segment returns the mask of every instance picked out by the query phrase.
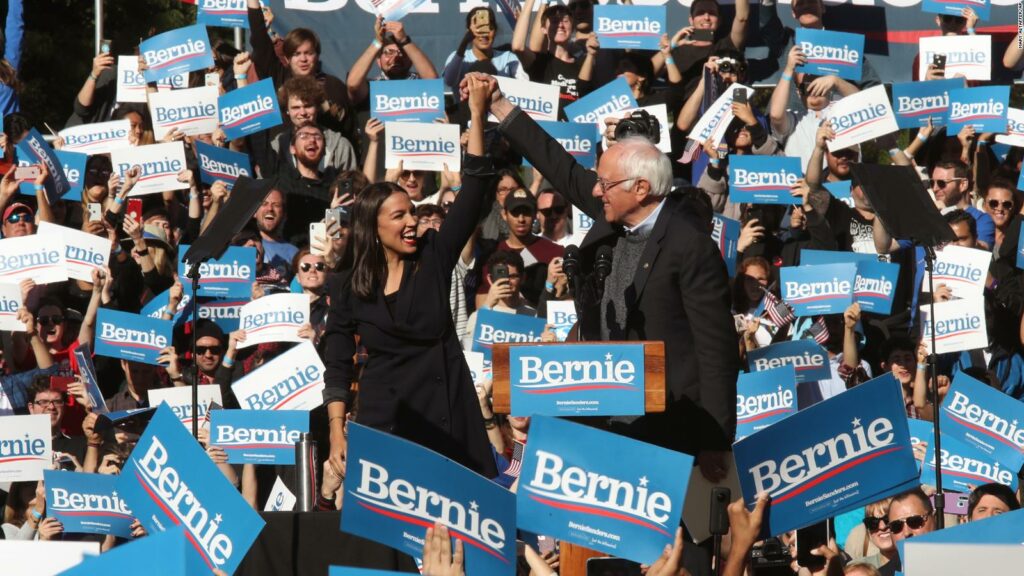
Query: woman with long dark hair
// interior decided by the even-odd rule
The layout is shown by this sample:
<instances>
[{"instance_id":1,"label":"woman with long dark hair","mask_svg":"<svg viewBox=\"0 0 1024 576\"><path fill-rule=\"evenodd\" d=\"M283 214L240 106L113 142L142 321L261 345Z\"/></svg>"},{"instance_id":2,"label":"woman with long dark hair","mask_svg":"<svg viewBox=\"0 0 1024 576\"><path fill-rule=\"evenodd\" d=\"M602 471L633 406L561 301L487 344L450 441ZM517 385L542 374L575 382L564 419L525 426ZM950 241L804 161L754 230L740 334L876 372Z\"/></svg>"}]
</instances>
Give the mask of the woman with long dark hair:
<instances>
[{"instance_id":1,"label":"woman with long dark hair","mask_svg":"<svg viewBox=\"0 0 1024 576\"><path fill-rule=\"evenodd\" d=\"M373 183L359 194L351 209L353 267L339 279L337 292L333 294L326 333L326 386L323 398L328 410L330 433L330 464L337 475L344 477L346 445L343 424L353 399L355 337L367 348L368 358L360 377L356 422L398 435L438 452L489 478L497 475L470 372L466 365L450 312L449 297L452 273L461 251L478 223L489 184L490 165L482 156L488 100L497 83L473 78L469 81L472 122L466 158L463 163L463 186L441 228L417 238L417 221L409 194L393 183Z\"/></svg>"}]
</instances>

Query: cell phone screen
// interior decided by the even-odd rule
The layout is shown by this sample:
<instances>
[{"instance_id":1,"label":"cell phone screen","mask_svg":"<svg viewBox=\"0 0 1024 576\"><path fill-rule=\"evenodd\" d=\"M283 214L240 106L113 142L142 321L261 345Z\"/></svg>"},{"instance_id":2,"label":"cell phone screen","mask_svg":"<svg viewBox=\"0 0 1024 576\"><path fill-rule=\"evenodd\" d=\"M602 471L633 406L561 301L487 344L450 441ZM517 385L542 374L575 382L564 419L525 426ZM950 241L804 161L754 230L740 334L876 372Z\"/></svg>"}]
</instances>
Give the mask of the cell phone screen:
<instances>
[{"instance_id":1,"label":"cell phone screen","mask_svg":"<svg viewBox=\"0 0 1024 576\"><path fill-rule=\"evenodd\" d=\"M812 555L810 552L822 546L827 546L831 535L831 528L830 519L822 522L797 530L796 540L797 544L797 561L799 566L810 568L823 567L825 560L823 556Z\"/></svg>"}]
</instances>

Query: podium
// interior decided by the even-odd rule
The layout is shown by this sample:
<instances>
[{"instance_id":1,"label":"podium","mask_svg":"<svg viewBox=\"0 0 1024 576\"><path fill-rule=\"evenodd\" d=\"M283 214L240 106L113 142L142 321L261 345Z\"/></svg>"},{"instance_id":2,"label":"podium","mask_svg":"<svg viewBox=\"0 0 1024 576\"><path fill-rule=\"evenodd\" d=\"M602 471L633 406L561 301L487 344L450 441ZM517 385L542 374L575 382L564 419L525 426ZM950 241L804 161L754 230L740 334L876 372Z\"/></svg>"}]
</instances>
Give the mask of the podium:
<instances>
[{"instance_id":1,"label":"podium","mask_svg":"<svg viewBox=\"0 0 1024 576\"><path fill-rule=\"evenodd\" d=\"M538 346L566 348L571 355L571 347L598 344L609 349L617 345L643 345L643 355L644 413L657 413L664 412L666 408L664 343L651 341L609 341L605 342L513 343L494 344L492 351L492 408L495 413L506 414L511 413L511 373L510 358L512 349L518 347L534 347ZM589 558L606 557L606 553L593 550L577 544L562 542L560 550L560 575L565 576L586 576L586 565ZM566 414L549 414L555 416L571 416Z\"/></svg>"}]
</instances>

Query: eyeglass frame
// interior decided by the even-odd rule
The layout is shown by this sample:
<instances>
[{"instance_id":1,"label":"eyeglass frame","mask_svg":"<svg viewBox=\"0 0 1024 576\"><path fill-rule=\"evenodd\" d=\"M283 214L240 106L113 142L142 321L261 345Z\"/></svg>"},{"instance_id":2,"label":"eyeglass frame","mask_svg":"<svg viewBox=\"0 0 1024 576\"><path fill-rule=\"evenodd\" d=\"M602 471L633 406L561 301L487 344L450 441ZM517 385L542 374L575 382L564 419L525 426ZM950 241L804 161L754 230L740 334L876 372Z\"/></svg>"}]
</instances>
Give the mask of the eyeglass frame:
<instances>
[{"instance_id":1,"label":"eyeglass frame","mask_svg":"<svg viewBox=\"0 0 1024 576\"><path fill-rule=\"evenodd\" d=\"M1014 202L1005 200L1001 201L995 199L991 199L986 201L987 206L991 209L996 209L1001 208L1005 210L1011 210L1014 206Z\"/></svg>"},{"instance_id":2,"label":"eyeglass frame","mask_svg":"<svg viewBox=\"0 0 1024 576\"><path fill-rule=\"evenodd\" d=\"M607 194L609 190L625 182L633 180L638 180L642 178L638 177L632 177L623 179L616 181L610 182L605 179L601 177L597 177L596 185L600 186L603 194Z\"/></svg>"},{"instance_id":3,"label":"eyeglass frame","mask_svg":"<svg viewBox=\"0 0 1024 576\"><path fill-rule=\"evenodd\" d=\"M968 179L965 177L953 177L955 178L943 179L928 179L929 188L934 188L935 184L940 183L939 190L945 188L949 183L962 181Z\"/></svg>"},{"instance_id":4,"label":"eyeglass frame","mask_svg":"<svg viewBox=\"0 0 1024 576\"><path fill-rule=\"evenodd\" d=\"M928 519L932 515L931 513L908 516L904 518L893 520L886 523L890 531L894 534L898 534L902 533L905 527L910 527L911 530L917 530L924 526ZM915 527L908 521L915 518L915 522L920 522L919 526ZM895 529L898 524L899 530Z\"/></svg>"}]
</instances>

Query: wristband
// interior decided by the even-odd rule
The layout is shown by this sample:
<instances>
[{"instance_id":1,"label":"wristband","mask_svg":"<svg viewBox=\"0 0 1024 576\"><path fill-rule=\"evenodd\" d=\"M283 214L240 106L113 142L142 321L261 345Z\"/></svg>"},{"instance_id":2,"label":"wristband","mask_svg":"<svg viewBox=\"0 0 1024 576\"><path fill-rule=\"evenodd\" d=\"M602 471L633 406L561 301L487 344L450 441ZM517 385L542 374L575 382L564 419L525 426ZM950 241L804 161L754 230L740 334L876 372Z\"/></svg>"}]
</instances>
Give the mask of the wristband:
<instances>
[{"instance_id":1,"label":"wristband","mask_svg":"<svg viewBox=\"0 0 1024 576\"><path fill-rule=\"evenodd\" d=\"M554 292L555 290L555 286L552 282L548 281L545 282L545 287L546 291L550 292Z\"/></svg>"},{"instance_id":2,"label":"wristband","mask_svg":"<svg viewBox=\"0 0 1024 576\"><path fill-rule=\"evenodd\" d=\"M227 368L231 368L234 364L233 360L225 356L225 357L222 358L222 365Z\"/></svg>"},{"instance_id":3,"label":"wristband","mask_svg":"<svg viewBox=\"0 0 1024 576\"><path fill-rule=\"evenodd\" d=\"M88 77L94 81L95 82L99 81L98 80L98 76L94 75L91 71Z\"/></svg>"},{"instance_id":4,"label":"wristband","mask_svg":"<svg viewBox=\"0 0 1024 576\"><path fill-rule=\"evenodd\" d=\"M674 59L670 56L667 56L665 60L666 65L668 64L675 65L675 63Z\"/></svg>"},{"instance_id":5,"label":"wristband","mask_svg":"<svg viewBox=\"0 0 1024 576\"><path fill-rule=\"evenodd\" d=\"M115 197L114 202L114 203L118 205L122 205L124 201L124 199L120 197Z\"/></svg>"},{"instance_id":6,"label":"wristband","mask_svg":"<svg viewBox=\"0 0 1024 576\"><path fill-rule=\"evenodd\" d=\"M160 316L167 314L173 316L173 315L169 310L168 306L164 306L160 308L158 312L159 312Z\"/></svg>"},{"instance_id":7,"label":"wristband","mask_svg":"<svg viewBox=\"0 0 1024 576\"><path fill-rule=\"evenodd\" d=\"M120 254L124 251L123 250L120 245L121 244L116 244L114 249L113 247L112 252L112 254L116 255Z\"/></svg>"},{"instance_id":8,"label":"wristband","mask_svg":"<svg viewBox=\"0 0 1024 576\"><path fill-rule=\"evenodd\" d=\"M38 184L34 184L34 189L36 192L40 192L45 191L45 186Z\"/></svg>"},{"instance_id":9,"label":"wristband","mask_svg":"<svg viewBox=\"0 0 1024 576\"><path fill-rule=\"evenodd\" d=\"M918 133L915 137L923 143L926 143L927 141L927 137L920 133Z\"/></svg>"},{"instance_id":10,"label":"wristband","mask_svg":"<svg viewBox=\"0 0 1024 576\"><path fill-rule=\"evenodd\" d=\"M401 42L396 41L396 45L399 47L403 47L413 42L411 36L407 35L405 41Z\"/></svg>"},{"instance_id":11,"label":"wristband","mask_svg":"<svg viewBox=\"0 0 1024 576\"><path fill-rule=\"evenodd\" d=\"M235 74L234 77L235 80L243 80L247 79L247 74Z\"/></svg>"},{"instance_id":12,"label":"wristband","mask_svg":"<svg viewBox=\"0 0 1024 576\"><path fill-rule=\"evenodd\" d=\"M329 418L329 425L333 420L340 419L344 419L344 416L334 416Z\"/></svg>"},{"instance_id":13,"label":"wristband","mask_svg":"<svg viewBox=\"0 0 1024 576\"><path fill-rule=\"evenodd\" d=\"M976 33L975 28L971 27L968 27L966 30L968 35L975 35Z\"/></svg>"},{"instance_id":14,"label":"wristband","mask_svg":"<svg viewBox=\"0 0 1024 576\"><path fill-rule=\"evenodd\" d=\"M978 140L977 143L978 146L986 146L988 143L988 141L982 140Z\"/></svg>"},{"instance_id":15,"label":"wristband","mask_svg":"<svg viewBox=\"0 0 1024 576\"><path fill-rule=\"evenodd\" d=\"M894 157L901 153L901 150L898 148L893 148L888 151L890 157Z\"/></svg>"},{"instance_id":16,"label":"wristband","mask_svg":"<svg viewBox=\"0 0 1024 576\"><path fill-rule=\"evenodd\" d=\"M38 521L41 520L42 516L39 512L34 509L31 512L33 518Z\"/></svg>"},{"instance_id":17,"label":"wristband","mask_svg":"<svg viewBox=\"0 0 1024 576\"><path fill-rule=\"evenodd\" d=\"M919 370L923 370L927 369L928 365L926 364L917 363L917 369Z\"/></svg>"},{"instance_id":18,"label":"wristband","mask_svg":"<svg viewBox=\"0 0 1024 576\"><path fill-rule=\"evenodd\" d=\"M720 162L718 158L709 158L709 163L714 167L718 168Z\"/></svg>"},{"instance_id":19,"label":"wristband","mask_svg":"<svg viewBox=\"0 0 1024 576\"><path fill-rule=\"evenodd\" d=\"M781 79L784 80L791 82L793 81L793 77L790 74L784 73L781 75Z\"/></svg>"},{"instance_id":20,"label":"wristband","mask_svg":"<svg viewBox=\"0 0 1024 576\"><path fill-rule=\"evenodd\" d=\"M461 185L455 185L457 186L452 186L449 188L452 192L457 193L460 191L461 191L462 187Z\"/></svg>"},{"instance_id":21,"label":"wristband","mask_svg":"<svg viewBox=\"0 0 1024 576\"><path fill-rule=\"evenodd\" d=\"M382 49L382 44L378 39L374 38L372 42L373 46L378 50Z\"/></svg>"}]
</instances>

